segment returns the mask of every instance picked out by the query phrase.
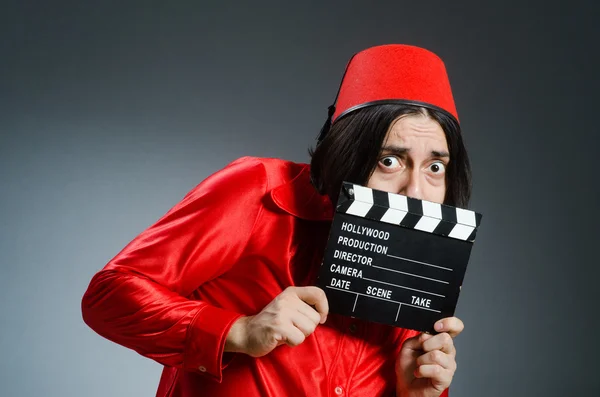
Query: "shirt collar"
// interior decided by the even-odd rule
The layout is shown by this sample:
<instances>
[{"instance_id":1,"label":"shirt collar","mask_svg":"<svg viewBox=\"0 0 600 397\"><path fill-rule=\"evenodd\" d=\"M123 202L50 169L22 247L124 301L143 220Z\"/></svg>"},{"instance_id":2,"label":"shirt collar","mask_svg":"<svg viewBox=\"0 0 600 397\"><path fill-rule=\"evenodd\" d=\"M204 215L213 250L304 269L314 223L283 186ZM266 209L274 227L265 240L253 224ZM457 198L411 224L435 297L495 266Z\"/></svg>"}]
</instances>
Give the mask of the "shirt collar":
<instances>
[{"instance_id":1,"label":"shirt collar","mask_svg":"<svg viewBox=\"0 0 600 397\"><path fill-rule=\"evenodd\" d=\"M270 194L275 204L283 210L296 217L307 220L316 221L331 221L333 217L333 205L327 195L320 195L312 184L310 178L310 168L308 164L304 164L299 174L289 181L271 190Z\"/></svg>"}]
</instances>

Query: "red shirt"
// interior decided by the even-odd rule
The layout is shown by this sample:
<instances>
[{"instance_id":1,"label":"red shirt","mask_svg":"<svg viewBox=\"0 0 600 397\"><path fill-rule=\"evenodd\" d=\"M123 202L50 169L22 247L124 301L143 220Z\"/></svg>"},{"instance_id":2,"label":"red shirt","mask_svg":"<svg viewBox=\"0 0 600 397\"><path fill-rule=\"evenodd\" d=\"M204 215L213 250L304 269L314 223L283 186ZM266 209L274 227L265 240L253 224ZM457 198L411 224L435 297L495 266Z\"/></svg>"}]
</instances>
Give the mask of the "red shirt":
<instances>
[{"instance_id":1,"label":"red shirt","mask_svg":"<svg viewBox=\"0 0 600 397\"><path fill-rule=\"evenodd\" d=\"M157 392L157 397L220 396L394 396L396 382L394 364L402 343L417 332L330 314L326 323L317 327L314 333L297 347L280 346L266 356L259 358L223 352L227 334L231 326L240 316L257 314L289 285L302 286L314 284L327 240L333 212L331 201L317 193L310 182L308 165L273 159L242 158L208 178L189 193L163 217L133 240L93 278L82 302L83 320L99 334L160 363L165 366Z\"/></svg>"}]
</instances>

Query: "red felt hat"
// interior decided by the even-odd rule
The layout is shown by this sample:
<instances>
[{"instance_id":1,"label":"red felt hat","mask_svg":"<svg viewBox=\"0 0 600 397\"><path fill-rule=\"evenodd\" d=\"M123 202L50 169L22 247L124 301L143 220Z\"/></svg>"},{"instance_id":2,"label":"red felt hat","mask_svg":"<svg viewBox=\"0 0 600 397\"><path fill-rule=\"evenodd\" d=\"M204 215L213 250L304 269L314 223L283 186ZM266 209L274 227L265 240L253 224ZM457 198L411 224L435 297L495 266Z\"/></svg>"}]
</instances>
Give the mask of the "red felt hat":
<instances>
[{"instance_id":1,"label":"red felt hat","mask_svg":"<svg viewBox=\"0 0 600 397\"><path fill-rule=\"evenodd\" d=\"M368 106L391 103L413 104L442 111L448 114L458 122L458 116L445 67L443 61L435 54L422 48L406 45L393 44L372 47L355 54L349 61L334 104L329 109L329 117L319 139L323 138L332 123L353 111Z\"/></svg>"}]
</instances>

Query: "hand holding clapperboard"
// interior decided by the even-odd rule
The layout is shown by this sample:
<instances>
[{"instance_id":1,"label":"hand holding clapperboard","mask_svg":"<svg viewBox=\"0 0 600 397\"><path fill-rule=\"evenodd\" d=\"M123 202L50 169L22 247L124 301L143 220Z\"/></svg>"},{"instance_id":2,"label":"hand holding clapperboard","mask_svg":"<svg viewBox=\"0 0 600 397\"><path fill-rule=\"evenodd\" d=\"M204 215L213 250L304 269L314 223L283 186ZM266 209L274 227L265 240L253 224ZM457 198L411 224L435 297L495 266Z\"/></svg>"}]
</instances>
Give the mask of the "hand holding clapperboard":
<instances>
[{"instance_id":1,"label":"hand holding clapperboard","mask_svg":"<svg viewBox=\"0 0 600 397\"><path fill-rule=\"evenodd\" d=\"M478 226L483 216L472 211L420 200L344 182L341 190L317 284L326 292L331 312L404 328L434 333L433 325L437 320L453 316Z\"/></svg>"}]
</instances>

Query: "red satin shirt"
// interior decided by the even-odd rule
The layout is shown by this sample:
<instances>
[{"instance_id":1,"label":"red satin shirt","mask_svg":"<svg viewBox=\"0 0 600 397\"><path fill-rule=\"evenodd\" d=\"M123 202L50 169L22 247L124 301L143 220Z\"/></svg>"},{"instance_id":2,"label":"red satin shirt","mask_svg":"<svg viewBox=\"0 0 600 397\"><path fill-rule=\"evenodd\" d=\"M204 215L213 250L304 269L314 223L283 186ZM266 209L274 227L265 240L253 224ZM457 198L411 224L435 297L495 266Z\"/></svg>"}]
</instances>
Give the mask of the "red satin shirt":
<instances>
[{"instance_id":1,"label":"red satin shirt","mask_svg":"<svg viewBox=\"0 0 600 397\"><path fill-rule=\"evenodd\" d=\"M94 276L82 300L83 320L99 334L165 365L157 392L157 397L226 396L392 396L395 392L395 359L404 340L418 333L330 314L326 323L317 327L314 333L297 347L280 346L264 357L255 358L242 354L223 353L226 337L231 326L240 316L257 314L289 285L304 286L315 282L328 236L333 209L330 201L317 193L310 183L308 166L276 159L242 158L206 179L165 215L131 242L98 273Z\"/></svg>"}]
</instances>

